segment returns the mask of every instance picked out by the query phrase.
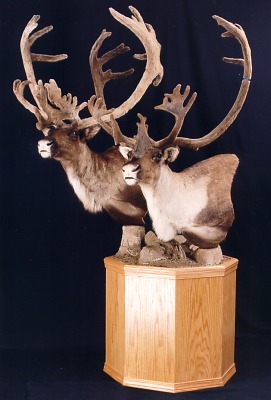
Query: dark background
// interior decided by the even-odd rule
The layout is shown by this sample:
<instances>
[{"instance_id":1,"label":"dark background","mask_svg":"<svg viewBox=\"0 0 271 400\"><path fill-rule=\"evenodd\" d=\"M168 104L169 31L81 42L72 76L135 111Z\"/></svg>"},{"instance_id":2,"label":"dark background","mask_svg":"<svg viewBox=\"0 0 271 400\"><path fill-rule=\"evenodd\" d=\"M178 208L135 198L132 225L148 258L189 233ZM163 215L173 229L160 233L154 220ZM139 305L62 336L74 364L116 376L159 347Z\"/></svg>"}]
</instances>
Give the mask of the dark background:
<instances>
[{"instance_id":1,"label":"dark background","mask_svg":"<svg viewBox=\"0 0 271 400\"><path fill-rule=\"evenodd\" d=\"M37 142L42 136L35 128L35 117L20 105L12 91L12 80L25 78L20 56L19 41L24 27L33 14L41 14L40 27L53 24L54 30L40 40L33 49L37 52L70 54L67 61L36 66L36 76L45 82L54 77L62 90L78 96L80 102L85 101L94 93L88 62L90 48L104 27L114 33L104 46L105 50L123 41L131 47L132 52L111 63L115 71L136 66L134 77L109 84L106 93L109 106L115 106L128 97L142 74L144 64L132 59L132 54L143 51L138 41L107 12L110 6L129 16L128 1L46 0L0 1L1 46L0 79L1 105L1 203L0 360L0 399L116 399L171 399L173 395L121 387L102 372L104 359L105 277L103 258L116 252L121 238L121 227L105 214L92 215L87 213L75 195L60 164L53 160L42 160L37 151ZM179 399L271 399L270 245L271 224L270 211L271 186L270 171L270 144L271 32L270 28L271 2L264 0L160 0L152 1L134 0L131 4L139 9L145 21L152 24L162 45L162 63L165 69L164 79L158 88L151 87L137 107L119 121L123 132L131 134L136 132L137 111L148 117L150 135L157 139L167 134L173 125L172 117L152 109L162 101L164 92L171 92L176 83L189 84L198 97L185 122L182 132L185 136L197 137L207 133L220 122L233 103L242 79L242 67L222 63L222 56L241 56L239 45L233 39L221 39L222 30L211 17L214 13L242 25L251 45L253 61L253 79L247 100L239 116L224 136L208 147L197 151L183 150L173 168L179 170L209 156L231 152L238 155L240 164L233 186L233 197L236 219L222 248L224 253L240 260L237 273L236 356L237 373L224 388L174 395ZM112 139L102 132L89 145L99 151L112 145Z\"/></svg>"}]
</instances>

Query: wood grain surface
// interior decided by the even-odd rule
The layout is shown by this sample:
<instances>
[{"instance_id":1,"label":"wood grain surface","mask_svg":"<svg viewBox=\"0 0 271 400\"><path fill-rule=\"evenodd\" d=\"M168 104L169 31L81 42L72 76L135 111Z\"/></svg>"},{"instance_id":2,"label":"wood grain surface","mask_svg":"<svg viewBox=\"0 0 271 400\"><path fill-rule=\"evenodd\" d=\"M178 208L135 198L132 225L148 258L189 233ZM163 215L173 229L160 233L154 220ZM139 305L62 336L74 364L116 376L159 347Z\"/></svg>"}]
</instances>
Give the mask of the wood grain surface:
<instances>
[{"instance_id":1,"label":"wood grain surface","mask_svg":"<svg viewBox=\"0 0 271 400\"><path fill-rule=\"evenodd\" d=\"M105 259L106 273L106 359L104 369L110 376L124 385L168 392L179 392L223 385L235 373L234 356L236 271L238 260L228 257L222 265L206 267L169 268L126 265L109 256Z\"/></svg>"}]
</instances>

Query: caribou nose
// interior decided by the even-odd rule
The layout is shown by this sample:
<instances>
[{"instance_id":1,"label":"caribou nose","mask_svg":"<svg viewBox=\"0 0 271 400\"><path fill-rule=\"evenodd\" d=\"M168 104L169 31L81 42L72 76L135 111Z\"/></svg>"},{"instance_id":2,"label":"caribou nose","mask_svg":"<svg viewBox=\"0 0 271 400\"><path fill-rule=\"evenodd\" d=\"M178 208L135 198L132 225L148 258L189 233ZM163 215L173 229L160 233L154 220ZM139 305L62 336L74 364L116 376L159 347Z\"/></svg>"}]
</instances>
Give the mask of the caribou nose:
<instances>
[{"instance_id":1,"label":"caribou nose","mask_svg":"<svg viewBox=\"0 0 271 400\"><path fill-rule=\"evenodd\" d=\"M132 168L132 172L138 172L140 170L140 166L138 165L137 164L133 170Z\"/></svg>"},{"instance_id":2,"label":"caribou nose","mask_svg":"<svg viewBox=\"0 0 271 400\"><path fill-rule=\"evenodd\" d=\"M122 172L127 173L131 173L138 172L140 170L140 166L138 165L134 165L127 163L129 164L124 165L122 169Z\"/></svg>"},{"instance_id":3,"label":"caribou nose","mask_svg":"<svg viewBox=\"0 0 271 400\"><path fill-rule=\"evenodd\" d=\"M38 142L38 151L40 155L44 158L50 158L52 157L51 148L54 143L54 141L53 140L43 139Z\"/></svg>"}]
</instances>

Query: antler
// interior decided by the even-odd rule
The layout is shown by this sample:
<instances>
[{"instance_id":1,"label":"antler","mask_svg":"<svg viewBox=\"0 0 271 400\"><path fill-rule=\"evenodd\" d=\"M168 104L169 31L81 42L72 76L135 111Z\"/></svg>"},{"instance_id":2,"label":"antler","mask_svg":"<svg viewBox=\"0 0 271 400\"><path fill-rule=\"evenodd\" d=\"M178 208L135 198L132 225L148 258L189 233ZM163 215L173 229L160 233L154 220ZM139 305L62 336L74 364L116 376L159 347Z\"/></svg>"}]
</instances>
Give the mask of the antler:
<instances>
[{"instance_id":1,"label":"antler","mask_svg":"<svg viewBox=\"0 0 271 400\"><path fill-rule=\"evenodd\" d=\"M170 133L167 137L155 142L155 146L161 148L171 143L175 140L179 133L181 129L186 115L192 106L197 96L197 92L194 92L185 106L184 105L185 101L189 95L190 91L190 87L191 86L187 85L182 95L180 91L181 89L181 84L178 84L174 89L172 94L165 94L162 104L155 107L156 110L163 110L169 112L175 116L175 125Z\"/></svg>"},{"instance_id":2,"label":"antler","mask_svg":"<svg viewBox=\"0 0 271 400\"><path fill-rule=\"evenodd\" d=\"M146 60L146 65L145 70L141 79L131 96L123 103L112 111L114 119L117 119L125 114L137 104L151 84L159 85L163 76L163 68L160 62L160 58L161 46L157 40L155 32L153 28L150 24L145 23L138 10L131 6L129 8L133 15L131 18L124 16L112 8L109 9L113 17L136 35L143 45L145 50L145 54L135 54L134 57L139 60ZM91 113L94 119L97 115L93 106L93 99L92 97L88 103L90 113ZM99 113L100 118L99 122L102 127L101 121L106 123L110 121L110 113L105 113L102 117ZM89 119L85 119L82 124L83 128L87 127L91 122ZM131 69L122 73L118 73L117 75L126 76L131 73ZM126 49L126 47L117 50L117 55L127 50ZM112 130L104 125L105 130L112 135ZM96 80L97 89L100 78L96 79L94 76L94 81ZM110 52L106 56L106 62L111 56ZM114 77L114 76L110 70L106 73ZM94 71L99 71L99 67L95 67ZM99 97L103 98L103 93L101 93ZM96 57L92 57L93 63ZM101 72L98 72L98 76L101 76ZM103 76L107 75L105 72Z\"/></svg>"},{"instance_id":3,"label":"antler","mask_svg":"<svg viewBox=\"0 0 271 400\"><path fill-rule=\"evenodd\" d=\"M168 136L158 141L155 141L148 136L148 127L146 124L146 118L139 114L138 115L140 121L138 124L138 131L135 139L134 140L134 146L133 154L139 155L145 152L141 149L146 149L151 146L162 148L174 142L182 127L186 115L192 106L197 96L196 91L192 94L186 105L183 104L188 98L190 91L190 85L186 86L183 95L181 92L181 84L178 84L171 94L166 93L164 96L163 103L154 108L158 110L163 110L168 112L175 116L175 123L172 130ZM116 121L111 117L111 121L110 125L106 123L102 125L105 130L113 135L116 144L124 143L131 144L129 137L123 135L120 130ZM103 123L100 119L97 101L95 106L93 108L93 112L96 114L98 122Z\"/></svg>"},{"instance_id":4,"label":"antler","mask_svg":"<svg viewBox=\"0 0 271 400\"><path fill-rule=\"evenodd\" d=\"M155 107L155 109L167 111L175 116L175 124L169 135L163 139L155 141L149 137L145 118L138 114L140 121L138 124L138 130L133 147L133 155L138 155L145 151L147 148L152 147L162 148L171 144L181 147L200 148L210 143L222 135L235 119L243 106L250 85L252 70L251 54L249 45L245 34L240 25L231 23L222 18L217 16L212 17L228 31L222 34L223 37L233 37L238 40L241 45L244 59L226 58L222 59L229 63L241 65L244 67L244 75L238 95L230 111L219 125L208 134L198 139L191 139L183 137L177 137L182 127L186 115L195 101L197 94L195 91L192 95L185 106L184 103L188 98L190 91L190 87L186 86L183 94L181 94L181 85L179 84L175 87L172 94L165 94L162 104ZM123 142L129 145L129 139L121 133L119 128L114 128L114 133L115 143L119 143ZM112 120L111 125L108 125L104 128L111 129L112 124L117 122Z\"/></svg>"},{"instance_id":5,"label":"antler","mask_svg":"<svg viewBox=\"0 0 271 400\"><path fill-rule=\"evenodd\" d=\"M40 80L36 81L33 65L34 61L55 62L67 58L66 54L53 55L37 54L31 52L31 47L36 40L53 29L53 27L49 26L34 33L31 32L37 27L40 16L35 15L28 23L22 34L21 45L21 49L22 57L27 79L26 81L15 80L13 86L14 93L23 106L34 114L38 120L37 129L42 130L46 135L49 125L55 125L62 128L73 125L80 129L90 128L90 135L94 136L99 131L91 128L96 128L100 125L94 115L90 117L82 119L79 116L79 112L88 105L91 113L95 102L92 97L88 103L84 102L79 105L76 97L69 94L62 96L61 90L54 80L50 80L46 85ZM139 39L145 48L146 54L142 55L136 55L133 57L143 60L147 60L145 70L141 79L133 93L125 102L115 109L110 110L103 115L99 112L99 117L101 121L110 122L110 112L114 114L114 118L119 118L133 108L143 95L151 83L158 86L163 76L163 68L160 62L160 53L161 47L156 38L155 33L151 25L145 23L139 13L135 8L129 7L133 14L131 18L126 17L111 8L110 11L114 18L131 30ZM96 99L101 98L106 109L103 92L105 84L112 79L116 79L130 75L133 71L133 68L123 72L114 73L110 70L103 72L102 68L104 64L113 58L129 50L129 48L123 44L108 52L99 58L97 53L105 39L112 34L104 30L94 44L90 53L90 63L96 95ZM36 105L31 104L24 96L25 86L29 86L32 95L35 101Z\"/></svg>"},{"instance_id":6,"label":"antler","mask_svg":"<svg viewBox=\"0 0 271 400\"><path fill-rule=\"evenodd\" d=\"M114 49L106 53L102 56L98 58L98 53L105 39L111 36L112 33L105 30L103 30L101 34L94 44L91 50L89 60L96 95L97 99L101 98L105 106L104 87L107 82L114 79L117 79L131 75L135 70L132 68L123 72L113 73L111 69L104 72L102 68L104 64L113 58L130 50L130 48L123 43Z\"/></svg>"},{"instance_id":7,"label":"antler","mask_svg":"<svg viewBox=\"0 0 271 400\"><path fill-rule=\"evenodd\" d=\"M221 34L222 37L234 37L240 44L242 49L243 57L242 59L230 58L224 57L222 61L243 66L244 70L243 79L236 99L232 107L226 116L217 127L203 137L197 139L193 139L182 137L177 137L173 143L181 147L187 147L197 149L207 145L215 140L224 133L233 122L242 108L249 89L252 73L252 68L251 53L248 41L245 32L239 24L234 24L218 16L213 16L219 25L223 26L227 31Z\"/></svg>"},{"instance_id":8,"label":"antler","mask_svg":"<svg viewBox=\"0 0 271 400\"><path fill-rule=\"evenodd\" d=\"M90 112L101 127L114 138L115 144L125 143L134 146L135 142L135 139L123 135L117 122L114 116L114 109L107 110L106 106L101 97L97 99L97 98L94 94L90 99L88 103L88 107ZM103 118L106 117L111 120L107 121Z\"/></svg>"},{"instance_id":9,"label":"antler","mask_svg":"<svg viewBox=\"0 0 271 400\"><path fill-rule=\"evenodd\" d=\"M33 62L55 62L63 60L69 57L65 54L54 55L36 54L31 52L31 48L35 41L52 30L53 26L48 26L34 33L31 32L38 26L40 15L34 15L28 23L23 32L20 44L23 63L26 74L27 80L23 81L15 80L13 86L14 92L17 98L25 108L34 113L37 119L37 129L42 130L46 134L47 127L53 124L59 126L67 125L62 120L69 120L74 124L78 124L80 120L79 113L83 108L87 106L87 102L77 106L77 98L68 93L66 96L62 96L61 90L53 79L44 85L40 79L37 83L33 67ZM37 106L31 104L24 96L25 86L29 86L32 95L35 101Z\"/></svg>"}]
</instances>

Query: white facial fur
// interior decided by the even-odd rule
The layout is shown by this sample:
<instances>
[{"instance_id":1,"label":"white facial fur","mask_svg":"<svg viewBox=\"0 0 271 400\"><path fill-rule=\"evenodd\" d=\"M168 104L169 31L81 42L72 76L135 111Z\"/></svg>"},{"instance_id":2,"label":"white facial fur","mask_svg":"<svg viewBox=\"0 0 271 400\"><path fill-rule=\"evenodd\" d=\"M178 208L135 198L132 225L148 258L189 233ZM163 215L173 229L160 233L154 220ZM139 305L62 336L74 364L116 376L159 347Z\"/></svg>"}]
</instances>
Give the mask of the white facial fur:
<instances>
[{"instance_id":1,"label":"white facial fur","mask_svg":"<svg viewBox=\"0 0 271 400\"><path fill-rule=\"evenodd\" d=\"M133 164L126 164L128 165L124 165L122 169L123 176L125 181L128 186L133 186L139 183L139 181L137 177L138 167Z\"/></svg>"},{"instance_id":2,"label":"white facial fur","mask_svg":"<svg viewBox=\"0 0 271 400\"><path fill-rule=\"evenodd\" d=\"M137 170L136 170L134 165L132 164L128 164L123 166L122 171L123 177L125 181L128 186L133 186L137 184L138 184L137 174ZM128 160L129 158L129 154L132 150L131 148L126 146L120 145L119 148L119 150L123 157Z\"/></svg>"},{"instance_id":3,"label":"white facial fur","mask_svg":"<svg viewBox=\"0 0 271 400\"><path fill-rule=\"evenodd\" d=\"M52 157L51 153L51 149L52 141L47 139L43 139L38 142L38 151L41 156L41 157L46 158L50 158Z\"/></svg>"}]
</instances>

